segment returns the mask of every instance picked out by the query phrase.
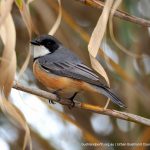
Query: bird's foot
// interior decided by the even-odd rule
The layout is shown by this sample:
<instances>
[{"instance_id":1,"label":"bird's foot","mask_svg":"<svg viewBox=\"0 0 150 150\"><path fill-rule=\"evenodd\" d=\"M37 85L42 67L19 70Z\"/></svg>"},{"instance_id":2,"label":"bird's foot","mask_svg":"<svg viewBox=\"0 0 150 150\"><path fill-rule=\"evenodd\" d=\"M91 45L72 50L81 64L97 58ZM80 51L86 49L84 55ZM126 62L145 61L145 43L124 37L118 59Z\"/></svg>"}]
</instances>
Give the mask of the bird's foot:
<instances>
[{"instance_id":1,"label":"bird's foot","mask_svg":"<svg viewBox=\"0 0 150 150\"><path fill-rule=\"evenodd\" d=\"M58 89L52 93L55 94L58 96L59 94L58 93L63 89Z\"/></svg>"},{"instance_id":2,"label":"bird's foot","mask_svg":"<svg viewBox=\"0 0 150 150\"><path fill-rule=\"evenodd\" d=\"M62 99L60 98L58 92L60 92L62 90L60 89L57 90L52 93L55 94L56 94L58 98L58 100ZM53 100L49 100L49 103L52 104L56 104Z\"/></svg>"},{"instance_id":3,"label":"bird's foot","mask_svg":"<svg viewBox=\"0 0 150 150\"><path fill-rule=\"evenodd\" d=\"M70 104L69 103L68 107L70 110L75 106L75 102L72 100Z\"/></svg>"},{"instance_id":4,"label":"bird's foot","mask_svg":"<svg viewBox=\"0 0 150 150\"><path fill-rule=\"evenodd\" d=\"M56 104L54 101L49 99L49 104Z\"/></svg>"},{"instance_id":5,"label":"bird's foot","mask_svg":"<svg viewBox=\"0 0 150 150\"><path fill-rule=\"evenodd\" d=\"M75 105L74 99L78 93L79 92L75 92L72 97L69 98L69 99L71 102L68 106L69 109L72 109Z\"/></svg>"}]
</instances>

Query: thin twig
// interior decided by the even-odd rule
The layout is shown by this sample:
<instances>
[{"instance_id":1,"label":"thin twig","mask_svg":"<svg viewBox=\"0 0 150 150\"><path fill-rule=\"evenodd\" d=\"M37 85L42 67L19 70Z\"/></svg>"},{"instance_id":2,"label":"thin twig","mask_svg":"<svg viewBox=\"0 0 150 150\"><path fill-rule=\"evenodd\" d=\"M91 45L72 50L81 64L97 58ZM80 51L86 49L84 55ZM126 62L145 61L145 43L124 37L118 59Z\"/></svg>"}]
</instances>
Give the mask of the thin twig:
<instances>
[{"instance_id":1,"label":"thin twig","mask_svg":"<svg viewBox=\"0 0 150 150\"><path fill-rule=\"evenodd\" d=\"M130 113L124 112L119 111L110 109L105 109L101 107L88 104L75 101L75 107L78 108L88 110L97 113L111 116L117 118L133 122L144 125L149 126L150 126L150 120L146 118L136 115ZM50 99L63 105L70 105L72 101L65 99L58 100L60 99L55 94L38 89L30 88L23 85L19 83L14 83L13 88L32 94L48 99Z\"/></svg>"},{"instance_id":2,"label":"thin twig","mask_svg":"<svg viewBox=\"0 0 150 150\"><path fill-rule=\"evenodd\" d=\"M114 15L115 16L122 19L135 23L143 26L149 27L150 25L150 21L148 20L136 17L137 16L129 15L128 13L118 10L117 10ZM95 7L96 8L103 9L104 5L104 3L98 0L77 0L75 1L79 1L89 6Z\"/></svg>"}]
</instances>

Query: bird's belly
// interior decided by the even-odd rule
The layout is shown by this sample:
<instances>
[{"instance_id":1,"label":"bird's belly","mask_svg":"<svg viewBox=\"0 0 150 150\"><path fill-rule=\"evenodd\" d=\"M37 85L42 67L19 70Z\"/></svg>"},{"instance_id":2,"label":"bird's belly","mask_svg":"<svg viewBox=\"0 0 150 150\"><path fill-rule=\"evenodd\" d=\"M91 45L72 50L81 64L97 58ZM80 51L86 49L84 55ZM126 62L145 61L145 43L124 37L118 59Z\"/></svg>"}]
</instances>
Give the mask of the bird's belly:
<instances>
[{"instance_id":1,"label":"bird's belly","mask_svg":"<svg viewBox=\"0 0 150 150\"><path fill-rule=\"evenodd\" d=\"M48 72L39 65L37 61L35 61L33 67L33 72L35 76L46 88L50 89L50 91L58 91L56 90L60 91L58 93L64 97L68 97L72 95L76 92L77 92L81 91L82 83L83 85L82 81L71 79L72 78L63 77L53 74L48 71Z\"/></svg>"}]
</instances>

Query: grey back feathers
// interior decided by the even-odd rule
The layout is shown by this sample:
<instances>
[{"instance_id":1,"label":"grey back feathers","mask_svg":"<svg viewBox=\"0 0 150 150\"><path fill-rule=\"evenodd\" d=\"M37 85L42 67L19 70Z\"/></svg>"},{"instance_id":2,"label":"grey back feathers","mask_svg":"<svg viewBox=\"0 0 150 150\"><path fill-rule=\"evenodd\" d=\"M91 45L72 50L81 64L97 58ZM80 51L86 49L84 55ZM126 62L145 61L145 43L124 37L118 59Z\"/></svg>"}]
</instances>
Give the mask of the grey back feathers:
<instances>
[{"instance_id":1,"label":"grey back feathers","mask_svg":"<svg viewBox=\"0 0 150 150\"><path fill-rule=\"evenodd\" d=\"M99 77L88 67L82 63L78 57L73 53L67 49L63 47L60 47L58 50L53 53L49 54L44 57L42 57L38 59L40 64L44 67L48 69L50 71L58 75L66 76L72 78L85 81L86 79L86 82L91 82L92 84L95 80L95 84L99 81Z\"/></svg>"}]
</instances>

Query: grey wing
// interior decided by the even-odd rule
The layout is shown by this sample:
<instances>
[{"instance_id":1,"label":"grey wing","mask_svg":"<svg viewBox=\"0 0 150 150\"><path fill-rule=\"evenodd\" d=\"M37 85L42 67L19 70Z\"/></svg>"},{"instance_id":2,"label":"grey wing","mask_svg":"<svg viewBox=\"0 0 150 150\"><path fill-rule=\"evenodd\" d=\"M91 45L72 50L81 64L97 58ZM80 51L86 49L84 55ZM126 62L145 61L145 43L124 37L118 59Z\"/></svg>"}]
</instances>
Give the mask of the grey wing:
<instances>
[{"instance_id":1,"label":"grey wing","mask_svg":"<svg viewBox=\"0 0 150 150\"><path fill-rule=\"evenodd\" d=\"M43 68L55 74L60 75L66 77L75 78L73 79L81 80L94 85L105 87L108 87L102 83L105 81L101 82L100 79L100 77L93 72L93 70L82 63L80 62L74 63L76 62L65 61L65 60L62 62L52 62L42 63L42 62L40 63Z\"/></svg>"}]
</instances>

